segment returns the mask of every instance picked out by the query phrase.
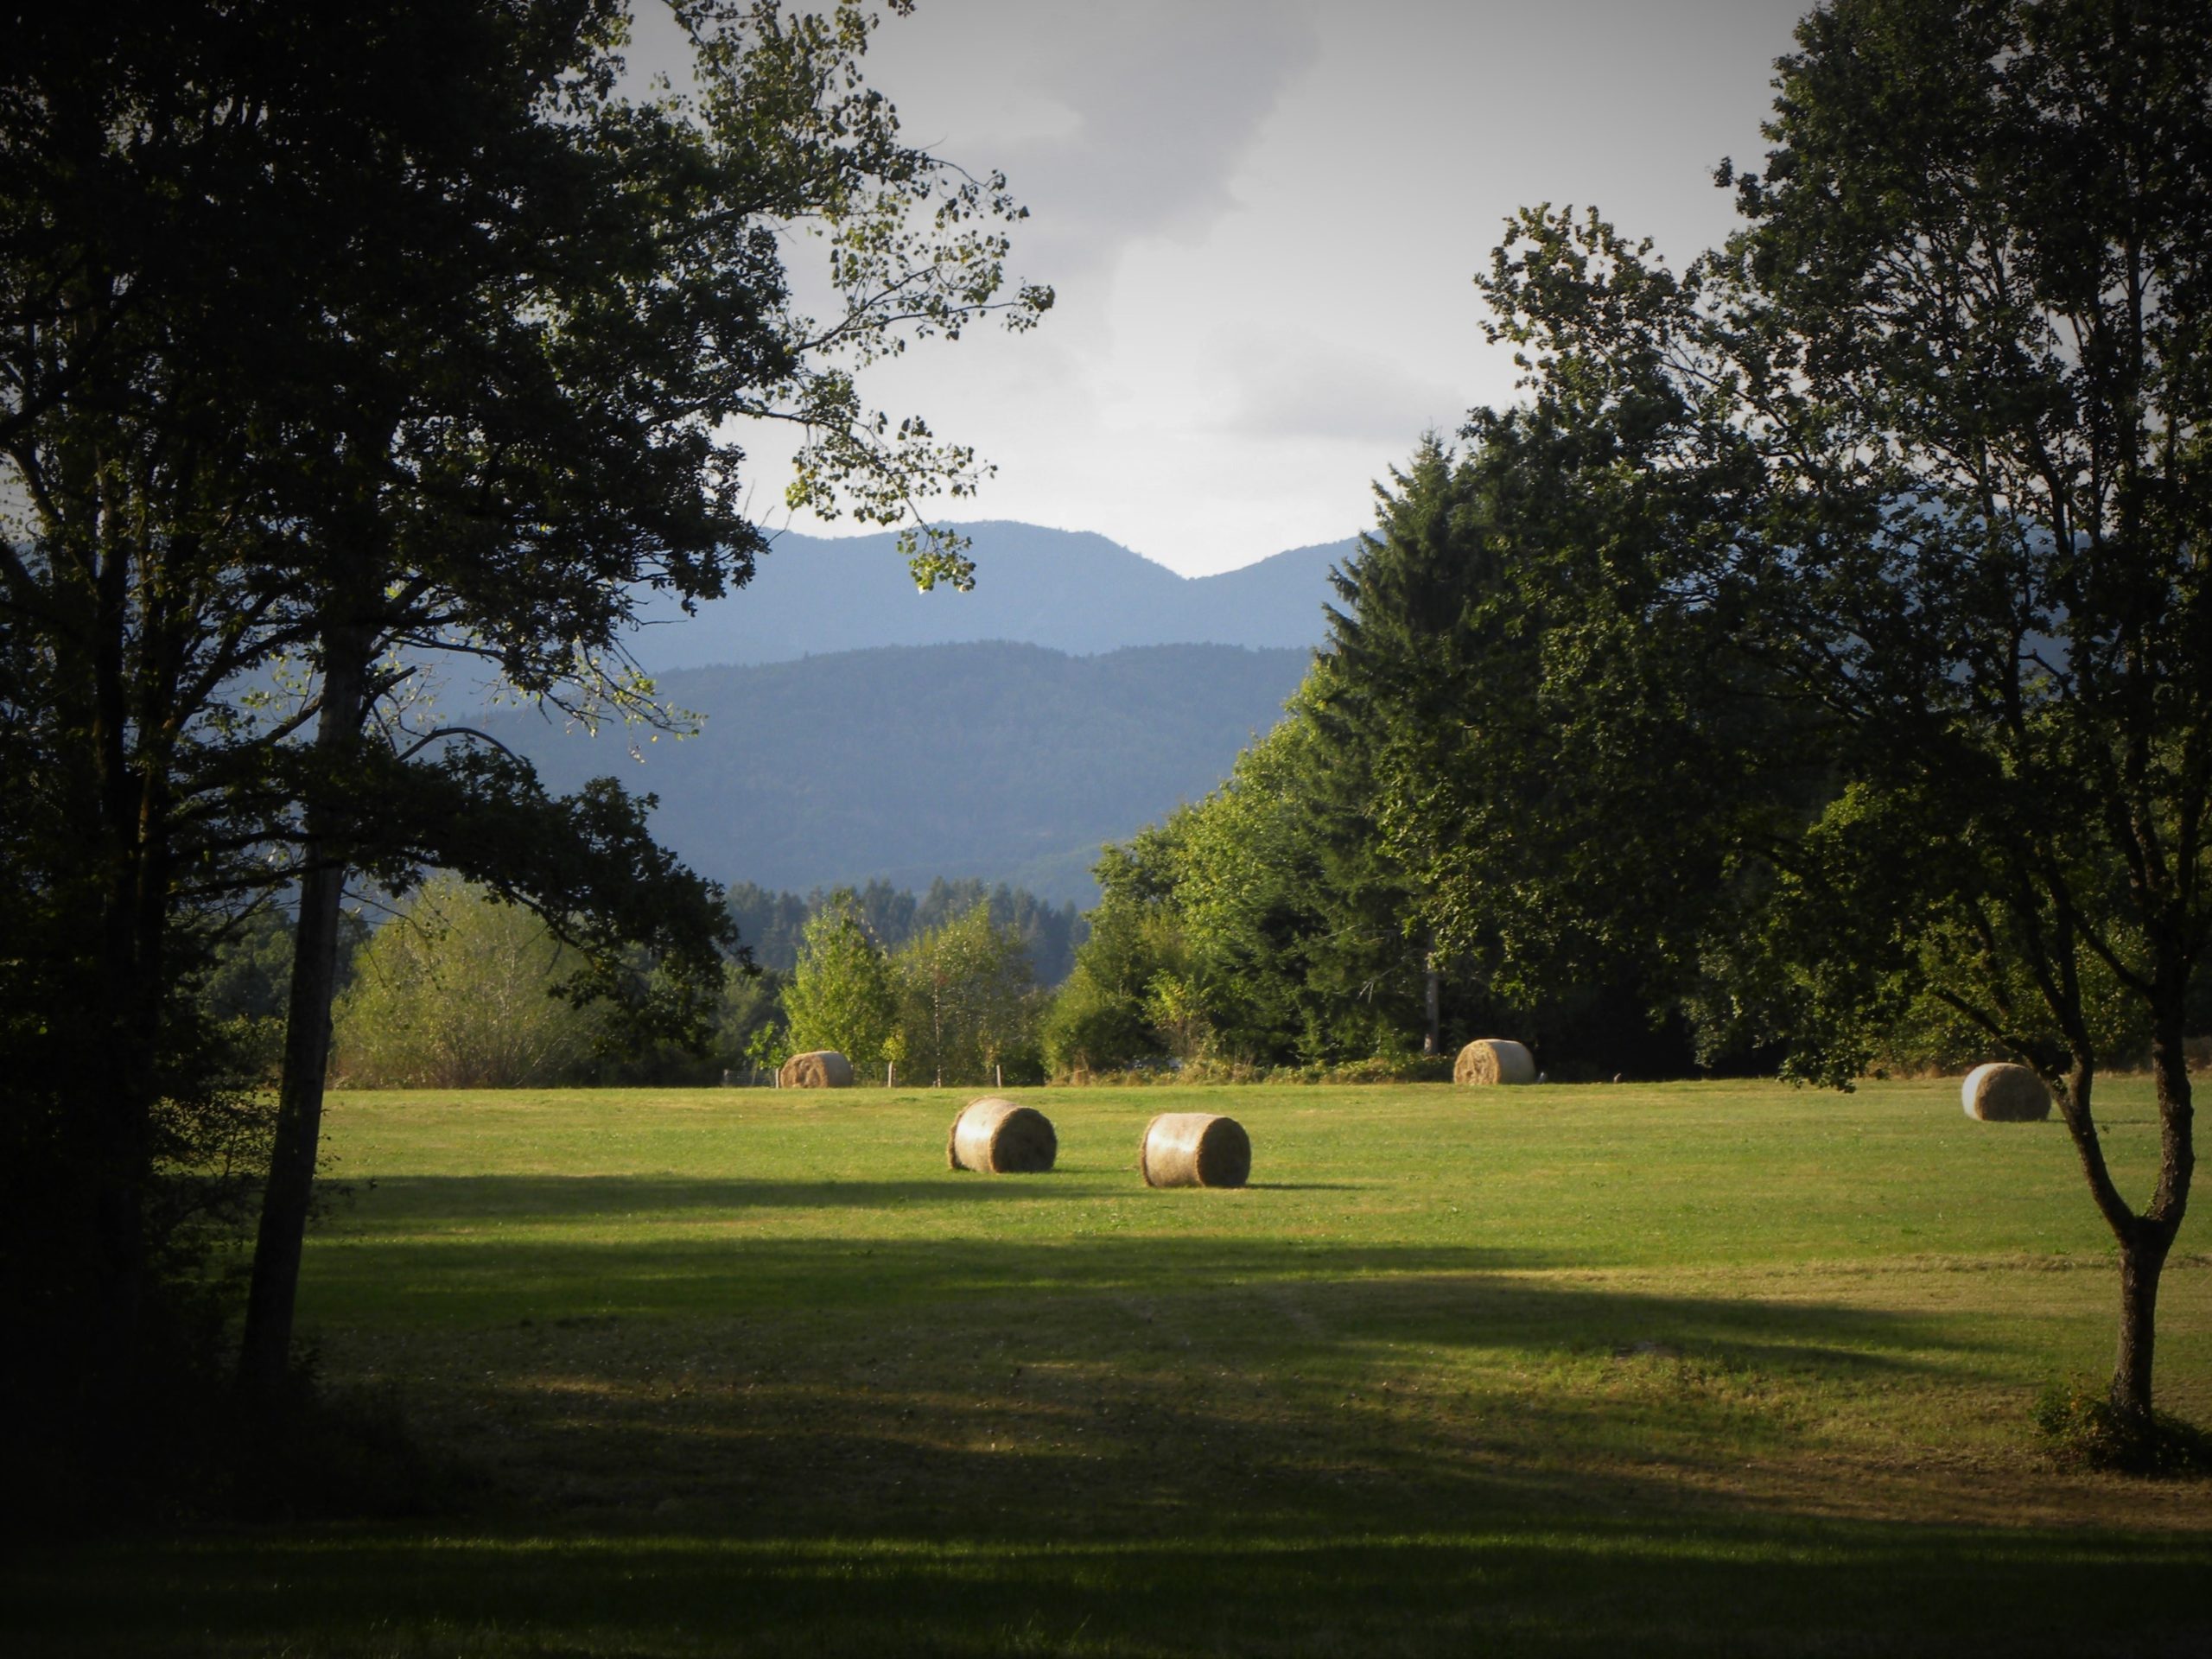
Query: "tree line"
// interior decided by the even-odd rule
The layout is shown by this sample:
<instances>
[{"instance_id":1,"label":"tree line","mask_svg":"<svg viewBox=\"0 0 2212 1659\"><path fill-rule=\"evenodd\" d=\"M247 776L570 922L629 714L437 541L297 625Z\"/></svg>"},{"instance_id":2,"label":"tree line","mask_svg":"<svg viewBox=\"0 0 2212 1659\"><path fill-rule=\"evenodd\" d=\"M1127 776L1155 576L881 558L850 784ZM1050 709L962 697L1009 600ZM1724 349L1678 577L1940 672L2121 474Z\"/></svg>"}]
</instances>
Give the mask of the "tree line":
<instances>
[{"instance_id":1,"label":"tree line","mask_svg":"<svg viewBox=\"0 0 2212 1659\"><path fill-rule=\"evenodd\" d=\"M1035 1009L1067 970L1087 927L1072 904L1051 905L1020 889L939 878L920 896L881 881L802 896L739 883L723 899L741 950L723 963L721 984L702 1030L682 1041L640 1029L615 1007L563 994L583 964L577 950L538 914L447 872L412 890L374 927L352 909L333 1009L331 1080L344 1087L479 1088L763 1083L787 1053L808 1047L838 1047L879 1065L909 1052L951 1081L1038 1080ZM271 905L246 919L219 950L200 988L206 1012L245 1062L273 1078L279 1065L295 926L286 911ZM821 1014L798 1012L831 975L836 939L863 938L887 1002L862 1030L825 1029ZM938 986L936 1037L879 1051L900 1016L896 987L926 981ZM995 1010L987 1052L944 1035L944 1013L954 1003ZM657 971L649 952L632 952L630 969L640 976Z\"/></svg>"},{"instance_id":2,"label":"tree line","mask_svg":"<svg viewBox=\"0 0 2212 1659\"><path fill-rule=\"evenodd\" d=\"M919 895L878 879L848 891L873 938L893 951L915 937L984 905L994 925L1018 935L1033 981L1041 988L1055 988L1067 977L1090 925L1071 901L1054 905L1022 888L969 878L938 878ZM767 891L748 881L730 886L725 901L753 963L772 972L787 976L798 966L808 922L830 901L831 893L818 888L806 896Z\"/></svg>"}]
</instances>

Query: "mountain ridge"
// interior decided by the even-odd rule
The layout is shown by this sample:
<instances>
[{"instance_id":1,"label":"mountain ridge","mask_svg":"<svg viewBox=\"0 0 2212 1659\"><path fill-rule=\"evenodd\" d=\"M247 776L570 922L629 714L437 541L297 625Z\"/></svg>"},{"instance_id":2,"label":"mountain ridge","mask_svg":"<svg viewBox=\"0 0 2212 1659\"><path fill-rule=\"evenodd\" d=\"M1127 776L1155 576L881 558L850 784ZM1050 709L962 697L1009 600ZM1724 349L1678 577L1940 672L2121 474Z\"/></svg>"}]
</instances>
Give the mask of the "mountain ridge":
<instances>
[{"instance_id":1,"label":"mountain ridge","mask_svg":"<svg viewBox=\"0 0 2212 1659\"><path fill-rule=\"evenodd\" d=\"M590 777L611 772L634 792L659 796L654 834L705 875L790 891L878 880L919 890L938 876L1008 883L1055 903L1095 901L1090 870L1101 849L1217 787L1245 744L1273 727L1312 660L1309 649L1176 643L1080 655L1025 642L957 642L823 652L781 662L671 670L658 677L663 697L702 719L697 735L631 746L633 734L612 728L598 740L524 714L501 715L489 729L535 763L550 788L571 791Z\"/></svg>"},{"instance_id":2,"label":"mountain ridge","mask_svg":"<svg viewBox=\"0 0 2212 1659\"><path fill-rule=\"evenodd\" d=\"M1357 537L1292 549L1230 571L1189 578L1094 532L1061 531L995 519L955 526L970 537L978 575L975 589L963 594L944 584L927 594L916 591L896 550L895 532L828 538L785 531L760 560L749 584L687 616L671 598L648 596L631 647L641 664L654 674L710 666L748 666L865 648L1000 641L1040 645L1079 657L1138 646L1190 644L1310 649L1323 641L1328 569L1354 551Z\"/></svg>"}]
</instances>

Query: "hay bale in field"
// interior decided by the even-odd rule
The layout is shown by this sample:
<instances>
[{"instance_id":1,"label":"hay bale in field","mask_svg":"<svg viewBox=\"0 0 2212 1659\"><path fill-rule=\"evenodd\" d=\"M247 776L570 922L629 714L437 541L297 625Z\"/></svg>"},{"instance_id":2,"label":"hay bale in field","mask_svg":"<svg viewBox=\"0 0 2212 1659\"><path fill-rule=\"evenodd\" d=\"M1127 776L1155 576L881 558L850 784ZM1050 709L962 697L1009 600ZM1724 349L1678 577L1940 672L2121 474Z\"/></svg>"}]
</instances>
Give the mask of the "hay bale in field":
<instances>
[{"instance_id":1,"label":"hay bale in field","mask_svg":"<svg viewBox=\"0 0 2212 1659\"><path fill-rule=\"evenodd\" d=\"M846 1056L836 1051L815 1051L793 1055L782 1065L778 1076L779 1088L838 1088L852 1086L855 1080L853 1067Z\"/></svg>"},{"instance_id":2,"label":"hay bale in field","mask_svg":"<svg viewBox=\"0 0 2212 1659\"><path fill-rule=\"evenodd\" d=\"M1980 1122L2038 1122L2049 1119L2053 1103L2044 1083L2030 1068L2010 1063L1989 1063L1976 1067L1967 1075L1961 1092L1965 1116Z\"/></svg>"},{"instance_id":3,"label":"hay bale in field","mask_svg":"<svg viewBox=\"0 0 2212 1659\"><path fill-rule=\"evenodd\" d=\"M950 1167L992 1173L1045 1173L1054 1167L1058 1140L1052 1122L1036 1109L1001 1097L985 1096L970 1102L954 1122L948 1138L947 1154Z\"/></svg>"},{"instance_id":4,"label":"hay bale in field","mask_svg":"<svg viewBox=\"0 0 2212 1659\"><path fill-rule=\"evenodd\" d=\"M1454 1065L1453 1082L1460 1084L1492 1085L1534 1084L1539 1077L1531 1052L1522 1044L1510 1039L1480 1039L1465 1045Z\"/></svg>"},{"instance_id":5,"label":"hay bale in field","mask_svg":"<svg viewBox=\"0 0 2212 1659\"><path fill-rule=\"evenodd\" d=\"M1204 1113L1171 1113L1156 1116L1148 1124L1141 1144L1140 1166L1146 1185L1156 1187L1239 1187L1247 1184L1251 1161L1250 1141L1243 1128L1230 1117Z\"/></svg>"}]
</instances>

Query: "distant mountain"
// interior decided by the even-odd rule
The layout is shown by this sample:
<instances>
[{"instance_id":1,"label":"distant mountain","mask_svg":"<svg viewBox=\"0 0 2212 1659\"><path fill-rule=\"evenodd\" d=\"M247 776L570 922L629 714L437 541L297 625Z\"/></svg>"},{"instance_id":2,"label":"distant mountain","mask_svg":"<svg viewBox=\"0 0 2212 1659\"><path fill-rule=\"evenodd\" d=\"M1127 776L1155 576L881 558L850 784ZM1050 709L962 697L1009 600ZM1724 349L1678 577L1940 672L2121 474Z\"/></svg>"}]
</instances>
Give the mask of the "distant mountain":
<instances>
[{"instance_id":1,"label":"distant mountain","mask_svg":"<svg viewBox=\"0 0 2212 1659\"><path fill-rule=\"evenodd\" d=\"M1238 751L1274 725L1311 660L1306 650L1176 644L1079 658L1032 645L998 642L839 652L792 662L667 672L659 680L665 698L704 718L699 736L640 744L641 761L628 753L636 734L607 729L596 741L533 717L509 715L496 722L499 737L535 760L550 786L567 791L589 777L613 773L633 791L658 794L655 834L707 875L791 891L878 879L918 890L938 876L1009 883L1051 901L1094 902L1090 868L1103 842L1123 839L1183 802L1200 798L1225 778Z\"/></svg>"},{"instance_id":2,"label":"distant mountain","mask_svg":"<svg viewBox=\"0 0 2212 1659\"><path fill-rule=\"evenodd\" d=\"M890 533L836 539L786 534L779 538L747 587L687 618L671 602L656 601L633 645L640 661L654 673L721 664L764 664L868 647L995 640L1028 643L1078 655L1142 645L1205 643L1263 648L1310 648L1322 641L1327 569L1351 554L1354 539L1293 550L1222 575L1189 579L1101 537L1001 521L966 524L979 575L974 590L916 592Z\"/></svg>"}]
</instances>

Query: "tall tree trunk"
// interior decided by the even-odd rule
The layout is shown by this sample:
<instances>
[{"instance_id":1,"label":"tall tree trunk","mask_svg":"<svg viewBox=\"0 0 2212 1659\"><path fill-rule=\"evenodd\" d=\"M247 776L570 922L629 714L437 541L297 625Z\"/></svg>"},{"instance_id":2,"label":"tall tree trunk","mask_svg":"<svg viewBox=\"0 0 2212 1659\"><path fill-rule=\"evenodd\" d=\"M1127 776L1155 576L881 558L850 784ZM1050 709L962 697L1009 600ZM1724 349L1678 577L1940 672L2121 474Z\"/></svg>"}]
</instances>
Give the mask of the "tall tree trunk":
<instances>
[{"instance_id":1,"label":"tall tree trunk","mask_svg":"<svg viewBox=\"0 0 2212 1659\"><path fill-rule=\"evenodd\" d=\"M278 1101L269 1177L258 1226L242 1340L238 1381L247 1395L264 1400L276 1396L287 1376L305 1232L311 1206L327 1066L346 868L327 809L309 807ZM334 629L326 644L324 702L318 721L315 745L325 751L342 750L359 735L367 665L366 637L354 629Z\"/></svg>"},{"instance_id":2,"label":"tall tree trunk","mask_svg":"<svg viewBox=\"0 0 2212 1659\"><path fill-rule=\"evenodd\" d=\"M1426 1025L1423 1050L1425 1055L1434 1056L1440 1053L1440 976L1433 940L1425 961L1425 1001Z\"/></svg>"},{"instance_id":3,"label":"tall tree trunk","mask_svg":"<svg viewBox=\"0 0 2212 1659\"><path fill-rule=\"evenodd\" d=\"M94 1131L84 1160L91 1177L94 1308L87 1383L99 1417L114 1422L128 1409L139 1365L149 1271L147 1213L163 989L161 976L167 915L164 771L143 765L133 741L144 739L143 718L134 728L126 658L132 623L130 550L103 534L96 566L94 639L87 666L103 898L99 946L100 1050L88 1068L93 1085L87 1115Z\"/></svg>"},{"instance_id":4,"label":"tall tree trunk","mask_svg":"<svg viewBox=\"0 0 2212 1659\"><path fill-rule=\"evenodd\" d=\"M102 930L100 1052L92 1058L89 1120L95 1127L84 1158L91 1179L91 1219L95 1249L89 1382L103 1418L123 1410L137 1365L147 1268L146 1217L156 1025L147 1020L149 957L140 933L137 890L142 875L135 852L115 847Z\"/></svg>"}]
</instances>

